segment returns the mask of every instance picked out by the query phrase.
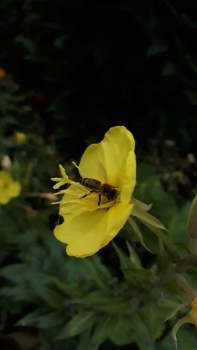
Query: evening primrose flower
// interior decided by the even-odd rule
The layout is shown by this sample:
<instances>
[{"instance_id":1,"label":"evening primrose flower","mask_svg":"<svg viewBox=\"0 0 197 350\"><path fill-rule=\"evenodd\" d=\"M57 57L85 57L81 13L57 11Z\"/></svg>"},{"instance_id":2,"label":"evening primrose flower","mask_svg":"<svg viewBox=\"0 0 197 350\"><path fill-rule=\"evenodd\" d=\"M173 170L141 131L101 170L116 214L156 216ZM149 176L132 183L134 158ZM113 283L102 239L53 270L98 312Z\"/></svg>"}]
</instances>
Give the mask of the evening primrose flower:
<instances>
[{"instance_id":1,"label":"evening primrose flower","mask_svg":"<svg viewBox=\"0 0 197 350\"><path fill-rule=\"evenodd\" d=\"M2 170L1 172L0 170L0 204L6 204L13 198L19 196L21 190L21 186L20 182L14 180L10 173L9 173L6 171Z\"/></svg>"},{"instance_id":2,"label":"evening primrose flower","mask_svg":"<svg viewBox=\"0 0 197 350\"><path fill-rule=\"evenodd\" d=\"M67 245L66 251L68 255L83 258L94 254L109 243L118 233L124 225L132 211L134 205L131 201L131 196L135 186L136 180L136 159L134 151L135 147L135 142L132 134L123 126L117 126L109 129L104 138L100 143L90 145L84 153L78 167L79 173L82 178L83 185L79 182L75 182L69 179L63 167L60 165L61 178L53 178L52 180L58 182L53 188L58 189L63 185L70 185L69 187L60 191L55 194L63 194L63 198L60 202L60 214L65 221L61 224L56 226L54 232L56 238ZM100 187L105 183L110 184L109 188Z\"/></svg>"}]
</instances>

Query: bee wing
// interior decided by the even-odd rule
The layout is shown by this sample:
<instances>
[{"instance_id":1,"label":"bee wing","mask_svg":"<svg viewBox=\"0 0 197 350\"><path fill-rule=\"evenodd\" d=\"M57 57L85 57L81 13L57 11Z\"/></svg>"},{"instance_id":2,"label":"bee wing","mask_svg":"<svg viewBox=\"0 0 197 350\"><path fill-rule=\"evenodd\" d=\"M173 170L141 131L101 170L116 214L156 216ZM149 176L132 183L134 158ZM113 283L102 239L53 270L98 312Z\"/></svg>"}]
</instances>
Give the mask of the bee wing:
<instances>
[{"instance_id":1,"label":"bee wing","mask_svg":"<svg viewBox=\"0 0 197 350\"><path fill-rule=\"evenodd\" d=\"M98 167L98 172L99 176L102 180L103 183L108 183L107 175L106 170L104 166L101 162L99 162Z\"/></svg>"}]
</instances>

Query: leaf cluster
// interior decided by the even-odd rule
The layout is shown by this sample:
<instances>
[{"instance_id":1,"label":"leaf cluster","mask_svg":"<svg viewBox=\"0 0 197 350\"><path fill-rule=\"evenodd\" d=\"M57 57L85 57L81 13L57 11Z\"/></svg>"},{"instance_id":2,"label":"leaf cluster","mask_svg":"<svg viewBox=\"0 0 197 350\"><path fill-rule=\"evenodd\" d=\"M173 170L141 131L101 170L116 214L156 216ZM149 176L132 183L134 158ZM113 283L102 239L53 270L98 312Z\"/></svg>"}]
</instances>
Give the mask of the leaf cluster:
<instances>
[{"instance_id":1,"label":"leaf cluster","mask_svg":"<svg viewBox=\"0 0 197 350\"><path fill-rule=\"evenodd\" d=\"M80 260L66 256L63 246L53 237L52 230L58 220L56 207L52 205L46 194L50 194L51 186L49 179L56 171L57 161L60 156L53 143L49 143L41 135L36 135L27 130L25 143L19 145L14 142L13 134L7 135L3 127L0 140L7 139L7 144L2 141L1 161L4 155L10 155L12 175L21 182L23 190L20 197L1 207L0 217L1 237L1 247L0 256L1 266L0 277L2 286L0 293L2 339L27 330L31 334L36 331L36 340L45 348L51 346L60 349L71 346L72 349L83 350L87 349L96 350L105 346L108 341L112 348L118 346L123 348L129 344L140 349L156 349L171 343L171 339L165 336L169 331L169 326L164 323L165 319L184 297L175 284L173 278L173 261L166 253L162 244L147 230L143 228L144 241L154 254L147 253L145 262L144 252L128 228L124 228L113 246L107 248L110 255L106 258L106 251L94 257ZM164 190L154 167L147 163L141 162L138 167L138 181L134 195L147 203L154 203L152 211L169 229L169 236L176 245L184 258L187 253L187 239L184 228L189 207L187 203L181 210L173 197ZM20 95L18 89L13 104L17 106ZM2 125L6 125L7 113L2 116ZM126 248L123 243L122 237L129 239ZM193 282L195 273L189 275ZM192 332L187 342L192 341ZM9 79L2 83L9 85ZM74 170L70 167L71 176ZM28 116L32 113L29 108Z\"/></svg>"}]
</instances>

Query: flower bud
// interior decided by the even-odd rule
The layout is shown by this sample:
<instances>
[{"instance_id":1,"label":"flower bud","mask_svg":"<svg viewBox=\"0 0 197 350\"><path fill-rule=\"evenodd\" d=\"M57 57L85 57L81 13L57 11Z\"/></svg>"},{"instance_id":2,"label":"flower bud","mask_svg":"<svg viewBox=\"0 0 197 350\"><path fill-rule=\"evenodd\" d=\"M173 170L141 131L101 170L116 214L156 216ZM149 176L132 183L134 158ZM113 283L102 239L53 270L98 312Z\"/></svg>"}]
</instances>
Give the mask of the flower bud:
<instances>
[{"instance_id":1,"label":"flower bud","mask_svg":"<svg viewBox=\"0 0 197 350\"><path fill-rule=\"evenodd\" d=\"M193 201L191 205L188 217L187 226L187 230L189 237L189 248L191 253L193 254L197 254L197 196L196 196Z\"/></svg>"}]
</instances>

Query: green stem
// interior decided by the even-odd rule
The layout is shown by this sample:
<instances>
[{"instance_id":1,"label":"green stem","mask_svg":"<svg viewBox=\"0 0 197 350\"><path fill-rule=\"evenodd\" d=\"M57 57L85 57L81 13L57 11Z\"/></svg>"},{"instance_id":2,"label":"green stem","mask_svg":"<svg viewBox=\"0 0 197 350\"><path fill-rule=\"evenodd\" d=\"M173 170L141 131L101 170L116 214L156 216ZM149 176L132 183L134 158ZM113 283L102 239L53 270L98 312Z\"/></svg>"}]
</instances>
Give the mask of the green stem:
<instances>
[{"instance_id":1,"label":"green stem","mask_svg":"<svg viewBox=\"0 0 197 350\"><path fill-rule=\"evenodd\" d=\"M191 297L191 299L195 299L193 298L197 297L197 293L190 285L186 280L181 274L176 274L176 281L179 286L185 291L185 293Z\"/></svg>"}]
</instances>

